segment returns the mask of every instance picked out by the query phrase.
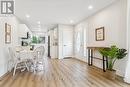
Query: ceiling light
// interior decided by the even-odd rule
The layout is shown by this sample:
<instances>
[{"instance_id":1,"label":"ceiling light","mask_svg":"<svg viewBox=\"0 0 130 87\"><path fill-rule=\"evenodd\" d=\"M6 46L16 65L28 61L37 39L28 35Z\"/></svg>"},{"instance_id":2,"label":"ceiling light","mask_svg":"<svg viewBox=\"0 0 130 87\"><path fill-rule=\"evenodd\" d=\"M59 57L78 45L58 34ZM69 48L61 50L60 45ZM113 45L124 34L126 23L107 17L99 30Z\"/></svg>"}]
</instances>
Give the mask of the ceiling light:
<instances>
[{"instance_id":1,"label":"ceiling light","mask_svg":"<svg viewBox=\"0 0 130 87\"><path fill-rule=\"evenodd\" d=\"M38 20L37 24L41 24L40 20L39 22Z\"/></svg>"},{"instance_id":2,"label":"ceiling light","mask_svg":"<svg viewBox=\"0 0 130 87\"><path fill-rule=\"evenodd\" d=\"M38 25L38 28L41 28L41 25Z\"/></svg>"},{"instance_id":3,"label":"ceiling light","mask_svg":"<svg viewBox=\"0 0 130 87\"><path fill-rule=\"evenodd\" d=\"M93 8L92 4L91 6L90 4L88 7L89 10L92 10Z\"/></svg>"},{"instance_id":4,"label":"ceiling light","mask_svg":"<svg viewBox=\"0 0 130 87\"><path fill-rule=\"evenodd\" d=\"M26 14L26 18L30 18L30 15L28 14Z\"/></svg>"},{"instance_id":5,"label":"ceiling light","mask_svg":"<svg viewBox=\"0 0 130 87\"><path fill-rule=\"evenodd\" d=\"M70 20L70 23L74 23L74 21L72 20Z\"/></svg>"}]
</instances>

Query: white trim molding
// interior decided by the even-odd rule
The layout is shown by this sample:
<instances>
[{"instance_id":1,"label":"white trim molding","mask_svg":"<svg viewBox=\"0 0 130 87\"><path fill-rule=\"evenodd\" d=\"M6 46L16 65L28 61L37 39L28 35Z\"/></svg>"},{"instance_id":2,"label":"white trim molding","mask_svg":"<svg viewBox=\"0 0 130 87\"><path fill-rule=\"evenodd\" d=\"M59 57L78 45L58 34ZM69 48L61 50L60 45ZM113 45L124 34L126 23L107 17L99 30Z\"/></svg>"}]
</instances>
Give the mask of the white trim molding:
<instances>
[{"instance_id":1,"label":"white trim molding","mask_svg":"<svg viewBox=\"0 0 130 87\"><path fill-rule=\"evenodd\" d=\"M126 69L124 81L128 83L130 83L130 69L129 71L130 67L130 0L127 0L127 41L128 55L128 59Z\"/></svg>"}]
</instances>

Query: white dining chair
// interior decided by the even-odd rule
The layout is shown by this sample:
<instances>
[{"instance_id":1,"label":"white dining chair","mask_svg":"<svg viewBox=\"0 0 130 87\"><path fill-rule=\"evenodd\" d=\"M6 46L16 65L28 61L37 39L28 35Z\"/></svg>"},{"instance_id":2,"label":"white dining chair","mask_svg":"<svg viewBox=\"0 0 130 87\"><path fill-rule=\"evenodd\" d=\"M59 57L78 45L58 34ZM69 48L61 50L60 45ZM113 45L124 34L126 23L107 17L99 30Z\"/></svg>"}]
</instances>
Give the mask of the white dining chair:
<instances>
[{"instance_id":1,"label":"white dining chair","mask_svg":"<svg viewBox=\"0 0 130 87\"><path fill-rule=\"evenodd\" d=\"M37 59L37 63L39 63L43 65L44 63L44 55L45 51L44 46L40 46L40 51L37 52L38 56Z\"/></svg>"},{"instance_id":2,"label":"white dining chair","mask_svg":"<svg viewBox=\"0 0 130 87\"><path fill-rule=\"evenodd\" d=\"M28 71L29 69L27 65L27 62L26 55L19 52L15 52L17 51L15 50L11 47L7 48L9 49L9 53L12 63L11 65L13 66L9 68L14 68L13 69L13 75L14 77L17 69L27 68ZM21 55L22 55L22 56L21 57ZM10 67L10 64L9 65ZM10 69L10 70L11 70L12 69Z\"/></svg>"},{"instance_id":3,"label":"white dining chair","mask_svg":"<svg viewBox=\"0 0 130 87\"><path fill-rule=\"evenodd\" d=\"M34 72L35 74L36 70L38 70L38 64L41 64L44 68L44 53L45 51L44 46L39 46L41 47L37 47L34 51L33 56L34 57L33 60Z\"/></svg>"}]
</instances>

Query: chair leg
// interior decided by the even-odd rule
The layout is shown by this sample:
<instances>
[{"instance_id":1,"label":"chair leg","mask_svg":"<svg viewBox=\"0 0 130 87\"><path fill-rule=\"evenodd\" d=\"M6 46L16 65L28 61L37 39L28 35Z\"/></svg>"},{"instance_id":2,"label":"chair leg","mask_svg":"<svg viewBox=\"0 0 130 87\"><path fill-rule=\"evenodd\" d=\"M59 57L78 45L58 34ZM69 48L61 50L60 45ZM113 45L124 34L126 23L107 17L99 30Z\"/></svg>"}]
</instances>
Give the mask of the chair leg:
<instances>
[{"instance_id":1,"label":"chair leg","mask_svg":"<svg viewBox=\"0 0 130 87\"><path fill-rule=\"evenodd\" d=\"M8 71L11 72L11 66L12 66L9 60L8 63Z\"/></svg>"},{"instance_id":2,"label":"chair leg","mask_svg":"<svg viewBox=\"0 0 130 87\"><path fill-rule=\"evenodd\" d=\"M35 74L36 73L35 66L33 63L33 73Z\"/></svg>"},{"instance_id":3,"label":"chair leg","mask_svg":"<svg viewBox=\"0 0 130 87\"><path fill-rule=\"evenodd\" d=\"M42 65L44 70L44 60L42 60Z\"/></svg>"},{"instance_id":4,"label":"chair leg","mask_svg":"<svg viewBox=\"0 0 130 87\"><path fill-rule=\"evenodd\" d=\"M28 66L26 62L24 62L27 69L29 72L29 70Z\"/></svg>"},{"instance_id":5,"label":"chair leg","mask_svg":"<svg viewBox=\"0 0 130 87\"><path fill-rule=\"evenodd\" d=\"M37 61L33 62L33 71L35 75L36 72L36 62Z\"/></svg>"},{"instance_id":6,"label":"chair leg","mask_svg":"<svg viewBox=\"0 0 130 87\"><path fill-rule=\"evenodd\" d=\"M13 61L9 60L8 63L7 67L8 66L7 68L9 72L11 72L13 68L14 64L13 66Z\"/></svg>"},{"instance_id":7,"label":"chair leg","mask_svg":"<svg viewBox=\"0 0 130 87\"><path fill-rule=\"evenodd\" d=\"M17 67L17 63L15 63L13 74L14 77L16 72Z\"/></svg>"}]
</instances>

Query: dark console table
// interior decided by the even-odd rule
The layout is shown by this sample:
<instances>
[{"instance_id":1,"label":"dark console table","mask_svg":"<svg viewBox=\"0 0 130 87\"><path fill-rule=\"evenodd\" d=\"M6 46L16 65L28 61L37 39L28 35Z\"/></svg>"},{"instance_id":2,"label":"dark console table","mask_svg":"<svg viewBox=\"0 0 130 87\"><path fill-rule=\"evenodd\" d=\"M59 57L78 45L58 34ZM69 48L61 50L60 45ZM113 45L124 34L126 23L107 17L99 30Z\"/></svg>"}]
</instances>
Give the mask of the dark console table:
<instances>
[{"instance_id":1,"label":"dark console table","mask_svg":"<svg viewBox=\"0 0 130 87\"><path fill-rule=\"evenodd\" d=\"M97 59L102 60L103 64L103 71L105 72L108 67L108 58L104 56L102 58L94 57L94 51L97 50L101 49L102 48L109 49L109 47L87 47L88 51L88 65L91 66L93 65L93 59Z\"/></svg>"}]
</instances>

